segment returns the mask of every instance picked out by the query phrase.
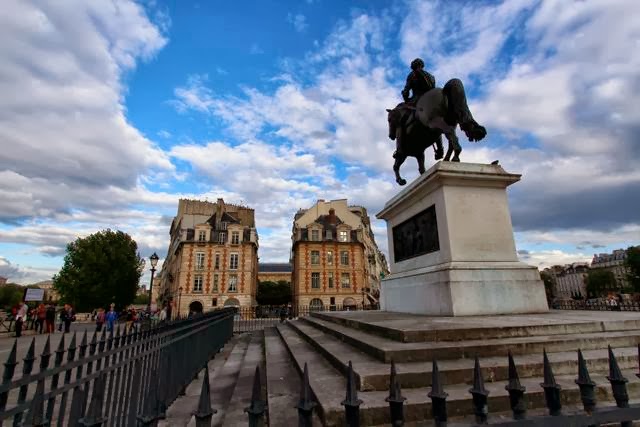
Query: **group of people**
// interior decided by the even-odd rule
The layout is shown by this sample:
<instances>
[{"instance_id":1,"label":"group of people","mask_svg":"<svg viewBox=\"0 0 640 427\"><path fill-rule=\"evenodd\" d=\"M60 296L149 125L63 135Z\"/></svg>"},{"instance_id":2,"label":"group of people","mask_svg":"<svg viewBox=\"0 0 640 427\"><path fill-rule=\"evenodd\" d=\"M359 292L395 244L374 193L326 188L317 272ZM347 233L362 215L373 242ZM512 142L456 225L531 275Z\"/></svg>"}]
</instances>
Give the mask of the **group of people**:
<instances>
[{"instance_id":1,"label":"group of people","mask_svg":"<svg viewBox=\"0 0 640 427\"><path fill-rule=\"evenodd\" d=\"M47 304L41 303L36 307L30 309L25 301L21 301L11 310L15 321L15 337L21 337L24 323L31 319L34 321L34 330L38 333L55 333L56 317L58 317L58 331L62 332L63 328L65 333L70 332L71 323L76 320L75 312L73 308L70 304L65 304L59 311L56 306L52 303Z\"/></svg>"},{"instance_id":2,"label":"group of people","mask_svg":"<svg viewBox=\"0 0 640 427\"><path fill-rule=\"evenodd\" d=\"M101 307L93 311L92 316L96 324L96 331L101 332L103 328L106 324L106 331L109 332L114 330L116 322L125 320L125 333L129 333L133 329L138 329L141 321L144 319L149 317L149 313L143 311L139 311L133 306L119 313L115 309L115 304L112 303L108 312ZM163 309L156 313L155 320L163 322L170 318L170 307L166 306Z\"/></svg>"}]
</instances>

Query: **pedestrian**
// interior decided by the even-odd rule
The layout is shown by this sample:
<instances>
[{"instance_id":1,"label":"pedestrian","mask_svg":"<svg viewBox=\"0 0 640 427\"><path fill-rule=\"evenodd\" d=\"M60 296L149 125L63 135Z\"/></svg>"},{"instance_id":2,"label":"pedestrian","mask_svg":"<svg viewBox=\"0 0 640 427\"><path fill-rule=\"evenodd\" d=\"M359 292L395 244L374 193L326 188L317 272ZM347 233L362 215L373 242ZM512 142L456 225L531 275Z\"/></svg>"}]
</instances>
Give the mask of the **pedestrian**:
<instances>
[{"instance_id":1,"label":"pedestrian","mask_svg":"<svg viewBox=\"0 0 640 427\"><path fill-rule=\"evenodd\" d=\"M49 335L49 333L54 333L55 327L55 323L56 311L55 307L51 302L47 307L45 315L46 331Z\"/></svg>"},{"instance_id":2,"label":"pedestrian","mask_svg":"<svg viewBox=\"0 0 640 427\"><path fill-rule=\"evenodd\" d=\"M114 304L111 304L109 312L106 315L107 329L108 333L114 330L114 325L118 317Z\"/></svg>"},{"instance_id":3,"label":"pedestrian","mask_svg":"<svg viewBox=\"0 0 640 427\"><path fill-rule=\"evenodd\" d=\"M287 317L287 307L284 305L282 305L280 309L280 323L284 323Z\"/></svg>"},{"instance_id":4,"label":"pedestrian","mask_svg":"<svg viewBox=\"0 0 640 427\"><path fill-rule=\"evenodd\" d=\"M96 316L95 314L96 327L96 331L100 333L105 322L105 318L106 318L104 309L101 306L97 311Z\"/></svg>"},{"instance_id":5,"label":"pedestrian","mask_svg":"<svg viewBox=\"0 0 640 427\"><path fill-rule=\"evenodd\" d=\"M73 321L75 321L75 313L71 305L69 304L65 304L62 311L61 316L62 323L64 326L64 332L69 334L70 330L70 326Z\"/></svg>"},{"instance_id":6,"label":"pedestrian","mask_svg":"<svg viewBox=\"0 0 640 427\"><path fill-rule=\"evenodd\" d=\"M16 312L15 321L15 328L16 338L21 337L23 324L26 319L28 307L24 301L21 301L18 305Z\"/></svg>"},{"instance_id":7,"label":"pedestrian","mask_svg":"<svg viewBox=\"0 0 640 427\"><path fill-rule=\"evenodd\" d=\"M58 317L59 322L58 325L58 331L61 332L62 332L65 321L67 315L66 308L66 304L63 306L64 307L60 309Z\"/></svg>"},{"instance_id":8,"label":"pedestrian","mask_svg":"<svg viewBox=\"0 0 640 427\"><path fill-rule=\"evenodd\" d=\"M44 326L46 315L46 308L45 306L42 302L38 307L36 311L36 328L35 328L40 335L41 333L42 335Z\"/></svg>"},{"instance_id":9,"label":"pedestrian","mask_svg":"<svg viewBox=\"0 0 640 427\"><path fill-rule=\"evenodd\" d=\"M159 314L159 319L158 319L160 324L164 324L166 322L167 318L167 307L165 304Z\"/></svg>"},{"instance_id":10,"label":"pedestrian","mask_svg":"<svg viewBox=\"0 0 640 427\"><path fill-rule=\"evenodd\" d=\"M131 309L133 308L129 308L126 313L125 333L125 334L129 333L129 331L131 328L135 319L135 315L133 310Z\"/></svg>"}]
</instances>

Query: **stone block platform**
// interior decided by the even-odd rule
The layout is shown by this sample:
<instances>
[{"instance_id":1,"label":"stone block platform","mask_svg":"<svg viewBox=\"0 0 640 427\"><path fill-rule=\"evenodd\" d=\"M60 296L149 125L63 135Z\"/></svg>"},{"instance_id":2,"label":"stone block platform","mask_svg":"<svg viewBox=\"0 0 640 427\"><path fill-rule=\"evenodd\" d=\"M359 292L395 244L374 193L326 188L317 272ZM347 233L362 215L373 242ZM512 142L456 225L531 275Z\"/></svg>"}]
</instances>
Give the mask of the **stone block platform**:
<instances>
[{"instance_id":1,"label":"stone block platform","mask_svg":"<svg viewBox=\"0 0 640 427\"><path fill-rule=\"evenodd\" d=\"M277 326L278 331L299 371L308 362L311 388L319 403L318 409L324 425L343 425L344 410L341 404L344 394L348 361L352 362L360 392L362 425L382 425L389 422L388 404L384 401L388 394L390 362L395 361L406 402L405 407L407 421L429 420L431 416L430 392L432 361L437 359L444 388L449 395L447 402L450 416L467 416L473 413L469 390L473 377L474 356L479 356L489 396L489 413L509 411L509 398L505 387L508 377L508 350L514 355L522 385L526 387L529 410L544 408L543 375L543 350L547 351L556 379L562 388L562 399L565 406L580 407L579 387L574 383L577 376L577 350L582 349L591 376L597 385L596 394L600 403L613 401L610 385L606 378L608 371L607 345L611 345L625 377L629 380L628 388L631 399L640 398L640 380L636 377L640 339L640 313L623 312L551 311L542 314L463 317L433 317L387 312L320 312Z\"/></svg>"}]
</instances>

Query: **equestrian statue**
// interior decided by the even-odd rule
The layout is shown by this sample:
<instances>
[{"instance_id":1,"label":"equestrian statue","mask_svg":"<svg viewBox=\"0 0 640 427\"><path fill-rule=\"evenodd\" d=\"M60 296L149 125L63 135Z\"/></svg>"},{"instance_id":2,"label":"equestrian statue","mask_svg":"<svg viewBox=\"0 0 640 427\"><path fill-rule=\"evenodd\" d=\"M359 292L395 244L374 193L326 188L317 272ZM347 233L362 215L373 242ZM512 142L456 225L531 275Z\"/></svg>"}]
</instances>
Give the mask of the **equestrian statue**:
<instances>
[{"instance_id":1,"label":"equestrian statue","mask_svg":"<svg viewBox=\"0 0 640 427\"><path fill-rule=\"evenodd\" d=\"M419 174L425 173L424 152L428 146L435 145L435 160L443 159L442 133L448 140L448 149L443 161L460 162L459 155L462 150L454 130L458 124L470 141L481 141L486 135L486 129L476 122L468 108L464 87L461 81L455 78L450 80L441 88L436 88L434 76L424 70L424 61L418 58L411 62L411 70L402 93L404 101L392 109L388 109L389 138L396 141L396 150L393 155L395 162L393 167L398 185L405 185L407 181L400 176L399 169L409 155L417 158Z\"/></svg>"}]
</instances>

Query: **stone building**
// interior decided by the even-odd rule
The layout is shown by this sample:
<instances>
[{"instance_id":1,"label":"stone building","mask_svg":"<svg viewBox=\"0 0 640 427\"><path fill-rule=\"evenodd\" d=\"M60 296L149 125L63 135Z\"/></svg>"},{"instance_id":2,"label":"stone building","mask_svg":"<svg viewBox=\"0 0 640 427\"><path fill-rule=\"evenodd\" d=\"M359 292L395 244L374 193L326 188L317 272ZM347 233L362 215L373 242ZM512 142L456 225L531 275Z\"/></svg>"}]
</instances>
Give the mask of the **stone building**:
<instances>
[{"instance_id":1,"label":"stone building","mask_svg":"<svg viewBox=\"0 0 640 427\"><path fill-rule=\"evenodd\" d=\"M265 282L267 281L274 282L284 281L290 284L292 280L292 267L290 263L259 263L258 268L258 282Z\"/></svg>"},{"instance_id":2,"label":"stone building","mask_svg":"<svg viewBox=\"0 0 640 427\"><path fill-rule=\"evenodd\" d=\"M53 280L44 280L46 281L41 281L33 284L40 289L44 289L44 302L57 302L60 297L58 293L53 286Z\"/></svg>"},{"instance_id":3,"label":"stone building","mask_svg":"<svg viewBox=\"0 0 640 427\"><path fill-rule=\"evenodd\" d=\"M8 279L6 277L0 276L0 286L6 284Z\"/></svg>"},{"instance_id":4,"label":"stone building","mask_svg":"<svg viewBox=\"0 0 640 427\"><path fill-rule=\"evenodd\" d=\"M254 210L250 208L226 203L220 198L215 203L194 200L180 199L178 207L178 211L172 222L170 230L170 245L161 271L158 276L158 288L154 295L160 305L170 300L174 309L174 314L185 314L191 311L206 311L216 307L233 305L252 306L256 304L255 298L257 287L258 259L258 234L255 227Z\"/></svg>"},{"instance_id":5,"label":"stone building","mask_svg":"<svg viewBox=\"0 0 640 427\"><path fill-rule=\"evenodd\" d=\"M554 288L554 296L559 299L571 299L574 297L586 297L587 293L586 286L589 267L588 263L575 263L562 266L557 265L544 270L552 277Z\"/></svg>"},{"instance_id":6,"label":"stone building","mask_svg":"<svg viewBox=\"0 0 640 427\"><path fill-rule=\"evenodd\" d=\"M627 275L629 270L624 266L627 254L625 249L618 249L609 254L605 253L599 254L594 254L591 265L591 269L603 269L613 272L616 282L618 291L622 291L629 286Z\"/></svg>"},{"instance_id":7,"label":"stone building","mask_svg":"<svg viewBox=\"0 0 640 427\"><path fill-rule=\"evenodd\" d=\"M307 306L337 306L352 307L377 303L381 276L388 274L387 260L377 247L368 215L365 208L358 206L348 206L346 199L328 201L320 200L311 208L298 211L295 216L292 233L292 285L294 305Z\"/></svg>"}]
</instances>

